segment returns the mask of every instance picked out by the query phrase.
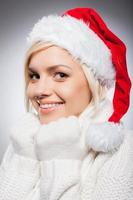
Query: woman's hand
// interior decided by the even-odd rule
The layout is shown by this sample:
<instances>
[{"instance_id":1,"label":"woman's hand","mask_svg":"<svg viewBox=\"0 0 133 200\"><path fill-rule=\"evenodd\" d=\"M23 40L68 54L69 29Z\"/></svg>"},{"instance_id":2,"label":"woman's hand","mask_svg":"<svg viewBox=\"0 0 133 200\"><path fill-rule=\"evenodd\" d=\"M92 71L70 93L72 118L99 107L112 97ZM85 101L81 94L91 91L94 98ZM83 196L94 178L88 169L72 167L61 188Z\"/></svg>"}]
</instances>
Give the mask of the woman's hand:
<instances>
[{"instance_id":1,"label":"woman's hand","mask_svg":"<svg viewBox=\"0 0 133 200\"><path fill-rule=\"evenodd\" d=\"M40 129L38 134L36 136L36 148L38 159L41 160L61 159L71 159L82 160L86 155L88 150L81 140L81 135L82 135L79 124L78 118L75 116L69 116L68 118L64 118L64 117L45 125L43 124Z\"/></svg>"},{"instance_id":2,"label":"woman's hand","mask_svg":"<svg viewBox=\"0 0 133 200\"><path fill-rule=\"evenodd\" d=\"M20 155L28 157L35 159L36 159L35 144L35 136L37 133L41 125L39 120L36 115L28 112L29 113L24 114L21 118L19 118L18 122L11 128L11 132L10 136L15 152Z\"/></svg>"}]
</instances>

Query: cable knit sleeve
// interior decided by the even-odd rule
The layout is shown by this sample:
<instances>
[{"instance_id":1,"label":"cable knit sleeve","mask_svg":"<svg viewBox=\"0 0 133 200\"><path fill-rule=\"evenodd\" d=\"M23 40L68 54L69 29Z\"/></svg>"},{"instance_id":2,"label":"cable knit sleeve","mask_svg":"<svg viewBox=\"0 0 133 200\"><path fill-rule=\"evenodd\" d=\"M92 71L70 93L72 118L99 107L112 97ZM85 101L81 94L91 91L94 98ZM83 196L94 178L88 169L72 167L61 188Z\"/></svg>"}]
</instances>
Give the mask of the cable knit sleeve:
<instances>
[{"instance_id":1,"label":"cable knit sleeve","mask_svg":"<svg viewBox=\"0 0 133 200\"><path fill-rule=\"evenodd\" d=\"M91 151L85 160L83 165L82 161L70 159L55 159L47 161L40 161L41 165L41 172L40 195L40 200L74 200L72 199L81 200L100 200L98 199L107 200L133 200L133 137L132 133L130 134L126 134L124 141L119 148L115 151L111 153L99 153L96 155Z\"/></svg>"},{"instance_id":2,"label":"cable knit sleeve","mask_svg":"<svg viewBox=\"0 0 133 200\"><path fill-rule=\"evenodd\" d=\"M38 190L37 187L36 183L38 183L39 177L39 165L38 161L28 158L21 156L15 153L14 152L12 145L13 144L10 144L3 158L0 168L0 199L3 200L30 200L34 198L28 198L28 196L31 196L34 192L34 190L36 190L36 194L38 193L37 190ZM39 193L34 199L35 200L39 200Z\"/></svg>"},{"instance_id":3,"label":"cable knit sleeve","mask_svg":"<svg viewBox=\"0 0 133 200\"><path fill-rule=\"evenodd\" d=\"M80 183L79 185L80 179L80 175L81 161L77 160L61 159L56 159L52 160L46 161L41 161L41 188L40 186L41 192L40 191L41 196L41 200L45 199L46 200L72 200L74 199L79 200L80 198Z\"/></svg>"},{"instance_id":4,"label":"cable knit sleeve","mask_svg":"<svg viewBox=\"0 0 133 200\"><path fill-rule=\"evenodd\" d=\"M98 199L107 200L132 200L133 198L133 137L132 133L125 135L125 139L119 150L114 153L104 164L100 171L99 172L93 195L91 200L100 200Z\"/></svg>"}]
</instances>

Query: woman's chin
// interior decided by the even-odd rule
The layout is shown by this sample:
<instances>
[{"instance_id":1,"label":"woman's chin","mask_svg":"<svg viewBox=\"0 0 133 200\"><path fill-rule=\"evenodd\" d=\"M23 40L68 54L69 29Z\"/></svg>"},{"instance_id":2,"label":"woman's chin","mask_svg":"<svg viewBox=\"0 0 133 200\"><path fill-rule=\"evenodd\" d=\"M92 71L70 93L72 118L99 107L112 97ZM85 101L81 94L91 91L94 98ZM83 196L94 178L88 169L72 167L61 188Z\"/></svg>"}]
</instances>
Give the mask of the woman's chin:
<instances>
[{"instance_id":1,"label":"woman's chin","mask_svg":"<svg viewBox=\"0 0 133 200\"><path fill-rule=\"evenodd\" d=\"M65 114L61 114L59 115L54 115L48 116L44 115L46 116L42 115L39 115L40 123L43 124L47 124L53 121L55 121L59 119L59 118L66 117L66 115Z\"/></svg>"}]
</instances>

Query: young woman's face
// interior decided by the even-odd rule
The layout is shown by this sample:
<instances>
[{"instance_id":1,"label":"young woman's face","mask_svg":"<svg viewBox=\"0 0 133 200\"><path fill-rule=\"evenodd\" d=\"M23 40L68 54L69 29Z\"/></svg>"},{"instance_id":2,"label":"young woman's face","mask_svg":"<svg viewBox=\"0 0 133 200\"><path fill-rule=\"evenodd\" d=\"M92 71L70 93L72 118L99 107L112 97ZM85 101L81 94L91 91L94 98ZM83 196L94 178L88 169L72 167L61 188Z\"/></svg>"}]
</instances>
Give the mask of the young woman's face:
<instances>
[{"instance_id":1,"label":"young woman's face","mask_svg":"<svg viewBox=\"0 0 133 200\"><path fill-rule=\"evenodd\" d=\"M57 119L62 117L66 117L72 115L79 116L80 113L86 108L89 103L91 99L91 94L88 83L78 61L74 60L70 54L67 51L56 46L52 46L44 50L42 50L34 54L31 58L28 69L29 73L29 82L27 90L27 94L33 106L38 113L41 124L46 124ZM41 96L40 101L40 106L37 102L35 98L37 96Z\"/></svg>"}]
</instances>

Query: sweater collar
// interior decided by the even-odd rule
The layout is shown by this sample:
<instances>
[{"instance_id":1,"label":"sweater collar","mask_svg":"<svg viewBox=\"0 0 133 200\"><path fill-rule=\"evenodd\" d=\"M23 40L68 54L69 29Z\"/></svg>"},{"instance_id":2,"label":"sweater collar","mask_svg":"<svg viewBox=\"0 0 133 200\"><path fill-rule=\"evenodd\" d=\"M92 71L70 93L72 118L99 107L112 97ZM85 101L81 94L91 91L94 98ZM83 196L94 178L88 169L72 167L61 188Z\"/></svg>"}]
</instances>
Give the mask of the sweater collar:
<instances>
[{"instance_id":1,"label":"sweater collar","mask_svg":"<svg viewBox=\"0 0 133 200\"><path fill-rule=\"evenodd\" d=\"M123 126L121 122L119 123L109 122L108 120L111 115L113 112L113 108L110 100L108 99L106 99L104 100L96 106L94 105L88 105L88 107L82 112L78 118L79 118L79 124L85 138L86 145L91 149L98 152L106 152L113 151L119 148L119 147L122 143L124 139L124 130Z\"/></svg>"}]
</instances>

